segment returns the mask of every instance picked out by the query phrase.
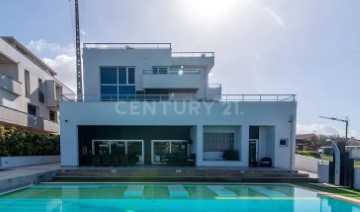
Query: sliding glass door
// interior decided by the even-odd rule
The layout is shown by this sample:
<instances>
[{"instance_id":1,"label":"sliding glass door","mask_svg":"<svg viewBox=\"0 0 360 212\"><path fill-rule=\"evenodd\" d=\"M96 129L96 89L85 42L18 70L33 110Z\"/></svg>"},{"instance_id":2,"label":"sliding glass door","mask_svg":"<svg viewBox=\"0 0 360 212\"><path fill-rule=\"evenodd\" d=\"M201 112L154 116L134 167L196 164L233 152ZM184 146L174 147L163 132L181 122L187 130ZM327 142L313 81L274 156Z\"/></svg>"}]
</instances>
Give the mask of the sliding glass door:
<instances>
[{"instance_id":1,"label":"sliding glass door","mask_svg":"<svg viewBox=\"0 0 360 212\"><path fill-rule=\"evenodd\" d=\"M187 157L189 153L188 142L187 140L152 140L151 146L152 150L151 159L152 164L160 164L162 163L162 159L168 157L172 155L180 155L184 157Z\"/></svg>"},{"instance_id":2,"label":"sliding glass door","mask_svg":"<svg viewBox=\"0 0 360 212\"><path fill-rule=\"evenodd\" d=\"M144 145L143 140L93 140L92 143L92 150L93 155L107 155L105 154L114 155L120 155L118 156L125 155L129 155L133 156L137 158L137 163L139 164L143 164L144 162Z\"/></svg>"}]
</instances>

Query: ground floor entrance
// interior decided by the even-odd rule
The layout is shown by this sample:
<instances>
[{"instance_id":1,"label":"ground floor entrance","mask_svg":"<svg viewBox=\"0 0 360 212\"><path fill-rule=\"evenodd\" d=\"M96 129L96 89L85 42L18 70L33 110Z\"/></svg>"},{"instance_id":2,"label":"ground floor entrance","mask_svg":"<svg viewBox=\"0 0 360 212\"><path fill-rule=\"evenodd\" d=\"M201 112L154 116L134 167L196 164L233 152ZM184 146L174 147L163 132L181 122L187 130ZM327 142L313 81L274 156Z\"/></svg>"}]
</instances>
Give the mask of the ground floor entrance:
<instances>
[{"instance_id":1,"label":"ground floor entrance","mask_svg":"<svg viewBox=\"0 0 360 212\"><path fill-rule=\"evenodd\" d=\"M191 138L190 132L191 126L78 126L79 146L79 166L108 166L140 164L149 165L159 164L166 165L181 165L185 164L186 159L191 156L189 142Z\"/></svg>"}]
</instances>

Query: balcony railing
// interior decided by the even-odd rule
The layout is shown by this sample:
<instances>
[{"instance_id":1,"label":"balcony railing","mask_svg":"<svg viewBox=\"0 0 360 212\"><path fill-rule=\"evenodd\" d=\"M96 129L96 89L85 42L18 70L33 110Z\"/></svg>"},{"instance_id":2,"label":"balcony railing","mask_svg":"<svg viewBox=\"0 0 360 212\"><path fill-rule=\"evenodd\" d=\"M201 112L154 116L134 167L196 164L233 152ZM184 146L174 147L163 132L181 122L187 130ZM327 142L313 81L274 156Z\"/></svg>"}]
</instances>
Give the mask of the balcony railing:
<instances>
[{"instance_id":1,"label":"balcony railing","mask_svg":"<svg viewBox=\"0 0 360 212\"><path fill-rule=\"evenodd\" d=\"M8 76L4 74L0 73L0 88L7 90L15 94L20 95L21 95L21 82L19 82Z\"/></svg>"},{"instance_id":2,"label":"balcony railing","mask_svg":"<svg viewBox=\"0 0 360 212\"><path fill-rule=\"evenodd\" d=\"M171 43L84 43L83 46L86 49L90 49L94 48L97 49L171 49Z\"/></svg>"},{"instance_id":3,"label":"balcony railing","mask_svg":"<svg viewBox=\"0 0 360 212\"><path fill-rule=\"evenodd\" d=\"M183 71L177 70L144 70L143 73L145 75L159 75L166 74L175 75L192 74L199 74L202 72L199 70L181 70Z\"/></svg>"},{"instance_id":4,"label":"balcony railing","mask_svg":"<svg viewBox=\"0 0 360 212\"><path fill-rule=\"evenodd\" d=\"M189 57L214 57L215 55L215 53L213 52L172 52L171 56L174 57L186 57L184 58Z\"/></svg>"},{"instance_id":5,"label":"balcony railing","mask_svg":"<svg viewBox=\"0 0 360 212\"><path fill-rule=\"evenodd\" d=\"M296 102L296 94L224 94L212 96L213 95L199 95L179 94L173 93L175 94L145 94L123 95L107 95L89 94L83 95L83 101L86 102L111 101L109 102L124 101L206 101L229 102ZM70 102L74 102L78 101L77 95L62 95L61 101Z\"/></svg>"}]
</instances>

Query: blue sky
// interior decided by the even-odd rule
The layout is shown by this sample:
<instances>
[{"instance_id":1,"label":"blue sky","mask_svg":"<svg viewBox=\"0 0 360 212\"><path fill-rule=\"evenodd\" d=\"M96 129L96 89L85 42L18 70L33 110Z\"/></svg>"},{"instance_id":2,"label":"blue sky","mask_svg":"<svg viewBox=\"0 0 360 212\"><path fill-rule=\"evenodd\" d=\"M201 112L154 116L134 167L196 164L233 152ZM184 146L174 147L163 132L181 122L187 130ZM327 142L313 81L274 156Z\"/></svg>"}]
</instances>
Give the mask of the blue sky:
<instances>
[{"instance_id":1,"label":"blue sky","mask_svg":"<svg viewBox=\"0 0 360 212\"><path fill-rule=\"evenodd\" d=\"M299 132L307 132L342 133L345 124L318 118L319 115L339 117L350 116L350 131L360 139L360 85L359 81L360 61L360 0L306 0L300 1L278 0L79 0L80 7L83 42L172 42L174 51L215 51L216 59L211 79L212 83L223 83L223 93L297 93ZM74 87L75 71L74 54L73 50L74 36L73 0L1 0L0 25L0 34L13 36L26 45L37 55L52 66L58 72L59 78Z\"/></svg>"}]
</instances>

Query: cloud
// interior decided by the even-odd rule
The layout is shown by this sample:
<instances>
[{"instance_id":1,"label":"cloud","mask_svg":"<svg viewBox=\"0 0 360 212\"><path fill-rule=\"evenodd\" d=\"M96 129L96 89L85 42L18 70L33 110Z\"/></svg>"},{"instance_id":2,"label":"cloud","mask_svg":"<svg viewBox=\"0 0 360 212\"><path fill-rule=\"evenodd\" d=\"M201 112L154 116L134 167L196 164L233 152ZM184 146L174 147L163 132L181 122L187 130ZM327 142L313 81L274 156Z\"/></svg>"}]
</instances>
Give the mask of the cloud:
<instances>
[{"instance_id":1,"label":"cloud","mask_svg":"<svg viewBox=\"0 0 360 212\"><path fill-rule=\"evenodd\" d=\"M297 134L308 134L312 133L320 135L326 135L330 136L331 135L344 136L345 134L345 130L340 130L333 127L329 125L321 124L315 124L307 125L297 124ZM354 130L349 130L349 137L356 137L354 138L360 139L360 131Z\"/></svg>"},{"instance_id":2,"label":"cloud","mask_svg":"<svg viewBox=\"0 0 360 212\"><path fill-rule=\"evenodd\" d=\"M54 58L45 58L42 60L57 72L57 78L62 82L68 86L74 91L76 92L76 57L74 56L69 55L65 54L62 54L58 55Z\"/></svg>"},{"instance_id":3,"label":"cloud","mask_svg":"<svg viewBox=\"0 0 360 212\"><path fill-rule=\"evenodd\" d=\"M71 55L75 53L75 49L73 44L70 44L66 46L62 46L56 43L49 43L45 40L44 39L40 39L38 40L32 40L25 46L29 49L38 53L50 52L53 53L59 53Z\"/></svg>"},{"instance_id":4,"label":"cloud","mask_svg":"<svg viewBox=\"0 0 360 212\"><path fill-rule=\"evenodd\" d=\"M26 46L27 48L36 53L43 55L44 57L42 60L53 69L57 73L57 77L61 82L65 84L74 91L76 92L76 64L75 49L73 44L69 44L64 46L57 43L50 43L43 39L37 40L31 40Z\"/></svg>"}]
</instances>

